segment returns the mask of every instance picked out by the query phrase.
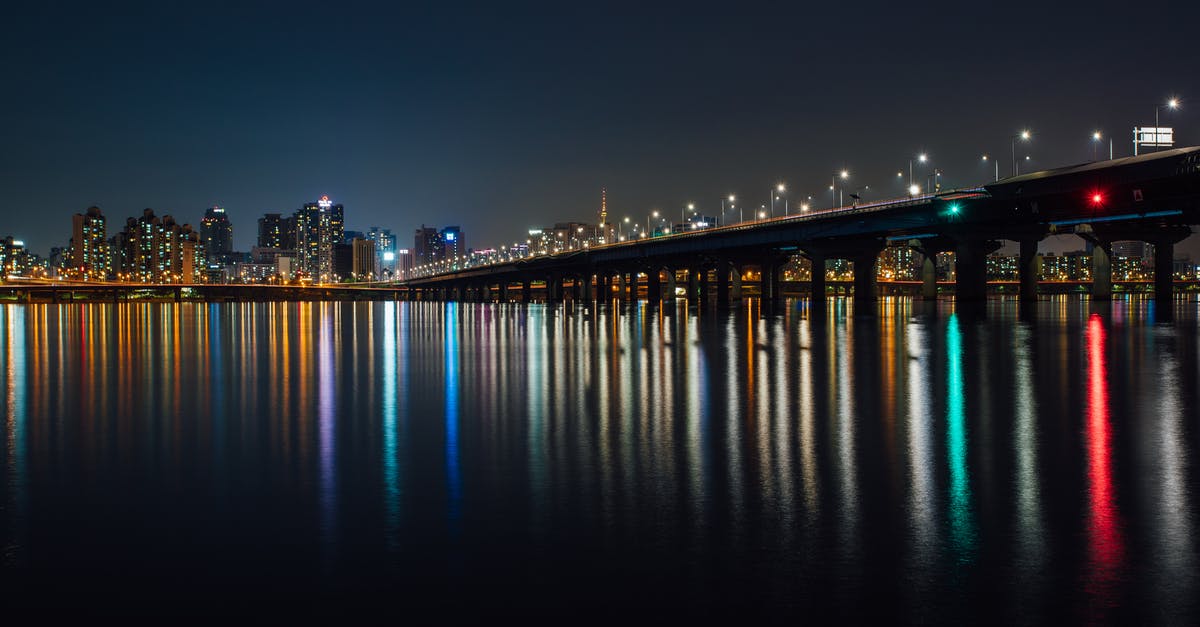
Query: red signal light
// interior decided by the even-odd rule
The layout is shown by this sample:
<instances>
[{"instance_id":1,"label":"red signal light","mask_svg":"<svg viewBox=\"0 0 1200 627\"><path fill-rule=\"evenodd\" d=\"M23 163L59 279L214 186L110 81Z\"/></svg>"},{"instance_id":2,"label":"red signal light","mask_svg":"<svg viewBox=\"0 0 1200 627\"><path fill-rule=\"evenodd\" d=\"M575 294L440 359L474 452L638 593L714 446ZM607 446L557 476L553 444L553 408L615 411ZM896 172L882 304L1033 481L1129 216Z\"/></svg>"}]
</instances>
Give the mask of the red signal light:
<instances>
[{"instance_id":1,"label":"red signal light","mask_svg":"<svg viewBox=\"0 0 1200 627\"><path fill-rule=\"evenodd\" d=\"M1092 204L1096 205L1100 205L1104 202L1104 197L1102 193L1098 192L1094 192L1090 197Z\"/></svg>"}]
</instances>

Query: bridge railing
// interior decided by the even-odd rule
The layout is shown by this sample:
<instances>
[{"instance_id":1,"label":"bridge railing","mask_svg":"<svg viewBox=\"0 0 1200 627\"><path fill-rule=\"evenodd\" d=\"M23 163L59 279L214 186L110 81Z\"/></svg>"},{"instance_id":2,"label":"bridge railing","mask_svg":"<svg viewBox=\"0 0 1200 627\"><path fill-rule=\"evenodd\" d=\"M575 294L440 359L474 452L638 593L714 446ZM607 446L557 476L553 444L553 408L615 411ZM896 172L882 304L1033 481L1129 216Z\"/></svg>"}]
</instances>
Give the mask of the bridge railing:
<instances>
[{"instance_id":1,"label":"bridge railing","mask_svg":"<svg viewBox=\"0 0 1200 627\"><path fill-rule=\"evenodd\" d=\"M435 269L414 274L408 278L432 278L451 275L466 270L507 264L534 258L563 259L583 252L641 245L673 238L698 237L724 232L736 232L778 224L828 218L837 215L852 215L923 204L940 197L960 194L983 195L987 192L982 188L967 188L935 193L929 193L807 211L786 215L740 221L736 223L677 232L569 249L564 251L519 257L494 258L477 261L466 260L450 264L444 269Z\"/></svg>"}]
</instances>

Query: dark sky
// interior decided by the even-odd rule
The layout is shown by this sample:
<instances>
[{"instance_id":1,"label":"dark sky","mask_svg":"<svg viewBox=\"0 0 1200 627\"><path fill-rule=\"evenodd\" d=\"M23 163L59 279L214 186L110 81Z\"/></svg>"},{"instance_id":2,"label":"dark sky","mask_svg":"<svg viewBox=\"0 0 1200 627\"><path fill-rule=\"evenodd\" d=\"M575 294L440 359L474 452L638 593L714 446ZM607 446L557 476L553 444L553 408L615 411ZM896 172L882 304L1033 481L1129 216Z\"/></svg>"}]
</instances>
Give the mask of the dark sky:
<instances>
[{"instance_id":1,"label":"dark sky","mask_svg":"<svg viewBox=\"0 0 1200 627\"><path fill-rule=\"evenodd\" d=\"M196 224L207 205L227 207L239 249L252 245L256 218L264 212L288 212L324 194L346 205L347 228L390 227L407 243L418 224L461 224L472 247L522 240L527 227L572 219L594 220L601 187L608 187L610 215L643 218L654 207L671 213L691 201L712 213L729 192L760 205L777 180L827 206L829 175L843 166L876 197L901 193L895 174L924 149L951 185L980 183L992 177L980 154L999 154L1002 175L1009 169L1009 137L1023 126L1034 131L1031 167L1051 167L1090 159L1092 130L1114 134L1116 155L1129 154L1132 126L1152 123L1155 104L1178 94L1184 108L1164 118L1184 146L1200 143L1200 51L1195 44L1200 12L1193 3L1100 6L1096 4L889 3L679 4L562 3L550 6L436 4L435 9L340 2L312 4L160 3L115 8L104 3L33 2L4 9L1 182L9 197L0 216L0 233L21 236L36 253L67 242L72 214L96 203L116 225L146 206Z\"/></svg>"}]
</instances>

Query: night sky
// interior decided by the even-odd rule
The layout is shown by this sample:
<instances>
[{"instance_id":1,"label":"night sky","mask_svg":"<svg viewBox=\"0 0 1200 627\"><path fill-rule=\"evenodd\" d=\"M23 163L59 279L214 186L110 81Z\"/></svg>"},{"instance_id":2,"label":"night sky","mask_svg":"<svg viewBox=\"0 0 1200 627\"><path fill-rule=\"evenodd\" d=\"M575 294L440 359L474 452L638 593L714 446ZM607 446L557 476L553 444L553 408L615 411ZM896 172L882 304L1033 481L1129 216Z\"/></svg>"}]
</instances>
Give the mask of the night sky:
<instances>
[{"instance_id":1,"label":"night sky","mask_svg":"<svg viewBox=\"0 0 1200 627\"><path fill-rule=\"evenodd\" d=\"M690 201L712 214L730 192L758 207L777 180L826 207L830 174L847 167L854 186L871 185L867 198L902 194L896 175L918 151L927 151L949 185L981 184L992 177L980 154L998 154L1006 175L1012 134L1028 126L1035 138L1020 150L1034 169L1090 160L1093 129L1114 134L1116 156L1131 154L1131 127L1153 124L1154 105L1176 94L1184 106L1162 120L1176 127L1178 145L1200 144L1200 53L1194 44L1200 10L1192 2L1119 6L961 2L938 5L836 2L814 9L803 3L753 5L741 2L648 8L639 4L561 3L555 7L439 5L426 9L336 2L314 4L160 3L113 8L104 3L33 2L4 9L5 51L0 60L6 90L0 109L4 143L0 179L9 198L0 217L0 236L12 233L39 254L68 243L71 214L99 204L114 228L146 206L196 225L207 205L224 205L234 223L236 248L249 249L262 212L289 212L325 193L346 207L347 229L393 228L407 245L416 226L460 224L473 248L524 239L526 228L571 219L595 221L601 187L608 187L610 216L643 219L653 207L672 215Z\"/></svg>"}]
</instances>

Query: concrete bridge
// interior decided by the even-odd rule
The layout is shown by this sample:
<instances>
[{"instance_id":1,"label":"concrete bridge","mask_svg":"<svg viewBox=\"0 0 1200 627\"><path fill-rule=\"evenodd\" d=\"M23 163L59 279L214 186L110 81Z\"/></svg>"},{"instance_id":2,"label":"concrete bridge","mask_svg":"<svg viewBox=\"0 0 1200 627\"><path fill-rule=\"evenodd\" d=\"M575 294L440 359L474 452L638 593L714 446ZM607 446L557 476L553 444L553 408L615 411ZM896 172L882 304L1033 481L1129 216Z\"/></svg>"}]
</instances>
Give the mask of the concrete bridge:
<instances>
[{"instance_id":1,"label":"concrete bridge","mask_svg":"<svg viewBox=\"0 0 1200 627\"><path fill-rule=\"evenodd\" d=\"M1174 245L1192 233L1190 225L1200 223L1200 147L1187 147L1139 156L1054 169L1003 179L981 187L857 205L613 244L417 277L401 283L406 297L420 299L508 299L515 286L527 302L538 288L549 301L560 300L569 284L577 299L595 299L601 294L624 299L637 299L639 281L644 279L646 299L674 299L678 280L686 281L688 298L708 299L713 293L719 302L740 296L742 276L750 268L759 270L761 298L774 299L780 296L781 267L795 254L808 259L814 269L808 291L816 301L826 297L825 263L838 258L853 261L853 298L868 305L878 297L876 278L879 253L887 246L910 246L923 257L922 294L935 299L937 290L934 255L948 250L956 253L955 295L959 301L983 300L987 294L986 257L1006 240L1020 243L1019 291L1022 299L1037 299L1037 243L1050 234L1075 234L1091 244L1093 251L1092 296L1100 300L1112 297L1111 251L1114 241L1139 240L1154 244L1155 298L1172 299Z\"/></svg>"}]
</instances>

